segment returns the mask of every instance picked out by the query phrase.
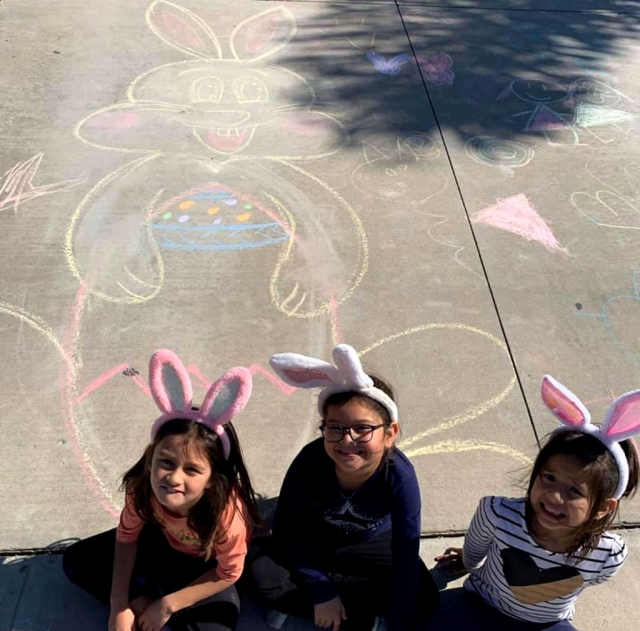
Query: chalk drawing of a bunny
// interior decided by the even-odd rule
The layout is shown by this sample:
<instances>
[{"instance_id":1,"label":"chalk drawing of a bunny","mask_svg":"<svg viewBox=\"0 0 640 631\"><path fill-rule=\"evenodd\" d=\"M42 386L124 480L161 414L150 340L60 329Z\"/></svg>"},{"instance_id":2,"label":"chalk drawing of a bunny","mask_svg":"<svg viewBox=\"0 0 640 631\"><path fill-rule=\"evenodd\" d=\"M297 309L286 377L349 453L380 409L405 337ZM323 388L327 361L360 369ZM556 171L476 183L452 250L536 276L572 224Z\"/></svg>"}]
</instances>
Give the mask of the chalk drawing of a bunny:
<instances>
[{"instance_id":1,"label":"chalk drawing of a bunny","mask_svg":"<svg viewBox=\"0 0 640 631\"><path fill-rule=\"evenodd\" d=\"M146 11L147 25L163 42L191 58L156 67L136 78L127 90L127 100L92 113L77 125L75 137L94 147L141 155L104 177L79 204L67 233L66 254L71 271L93 294L107 301L129 304L149 301L161 291L165 276L164 251L208 252L276 247L268 289L272 305L289 317L306 318L320 316L349 298L367 271L368 254L366 237L358 215L334 189L297 165L302 160L317 159L337 152L344 141L344 130L335 118L312 109L317 98L311 85L297 73L264 61L285 47L297 31L295 18L286 8L276 7L244 20L233 29L226 58L219 38L205 21L184 7L162 0L153 1Z\"/></svg>"}]
</instances>

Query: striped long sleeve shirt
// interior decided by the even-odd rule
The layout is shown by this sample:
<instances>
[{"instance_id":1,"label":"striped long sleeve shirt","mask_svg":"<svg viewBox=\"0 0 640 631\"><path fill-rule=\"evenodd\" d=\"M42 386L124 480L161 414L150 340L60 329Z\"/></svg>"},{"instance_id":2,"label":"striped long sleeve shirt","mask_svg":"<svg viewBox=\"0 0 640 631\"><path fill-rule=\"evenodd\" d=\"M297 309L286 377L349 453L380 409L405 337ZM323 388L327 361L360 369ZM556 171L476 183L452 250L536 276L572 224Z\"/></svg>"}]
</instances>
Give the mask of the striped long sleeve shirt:
<instances>
[{"instance_id":1,"label":"striped long sleeve shirt","mask_svg":"<svg viewBox=\"0 0 640 631\"><path fill-rule=\"evenodd\" d=\"M539 546L529 533L525 518L525 500L488 496L481 500L464 540L463 557L465 565L471 572L464 585L467 590L477 594L492 606L517 619L540 623L553 622L573 617L576 599L585 587L605 582L614 576L625 562L628 553L622 538L612 533L605 533L595 549L582 561L576 556L550 552Z\"/></svg>"}]
</instances>

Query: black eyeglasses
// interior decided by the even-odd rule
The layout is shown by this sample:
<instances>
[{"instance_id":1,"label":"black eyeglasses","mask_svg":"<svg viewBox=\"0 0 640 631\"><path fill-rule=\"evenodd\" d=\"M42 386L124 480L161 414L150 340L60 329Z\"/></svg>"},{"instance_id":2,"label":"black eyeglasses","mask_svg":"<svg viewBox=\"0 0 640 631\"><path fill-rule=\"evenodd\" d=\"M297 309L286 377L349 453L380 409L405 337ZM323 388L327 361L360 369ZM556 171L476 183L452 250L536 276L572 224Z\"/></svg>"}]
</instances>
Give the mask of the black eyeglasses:
<instances>
[{"instance_id":1,"label":"black eyeglasses","mask_svg":"<svg viewBox=\"0 0 640 631\"><path fill-rule=\"evenodd\" d=\"M375 425L363 424L359 424L348 427L336 424L326 424L319 427L325 441L330 442L338 442L342 441L345 433L347 433L353 441L362 443L371 441L375 430L387 426L384 424Z\"/></svg>"}]
</instances>

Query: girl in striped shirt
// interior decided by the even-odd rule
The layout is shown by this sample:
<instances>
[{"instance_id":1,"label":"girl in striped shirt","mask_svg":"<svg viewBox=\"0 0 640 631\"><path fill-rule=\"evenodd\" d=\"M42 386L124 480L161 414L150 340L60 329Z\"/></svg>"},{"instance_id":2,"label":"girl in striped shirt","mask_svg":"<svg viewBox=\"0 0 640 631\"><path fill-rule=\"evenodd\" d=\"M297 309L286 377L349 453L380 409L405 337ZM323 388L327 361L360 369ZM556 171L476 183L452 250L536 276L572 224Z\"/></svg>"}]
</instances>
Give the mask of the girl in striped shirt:
<instances>
[{"instance_id":1,"label":"girl in striped shirt","mask_svg":"<svg viewBox=\"0 0 640 631\"><path fill-rule=\"evenodd\" d=\"M471 572L465 583L464 605L447 610L428 629L460 629L466 631L576 631L571 623L577 598L586 587L603 583L615 576L627 558L627 548L619 535L608 531L616 518L619 500L633 495L638 484L639 457L630 437L640 432L640 391L627 393L613 402L601 427L591 424L588 410L577 397L554 379L546 375L542 385L542 399L562 424L552 435L540 452L534 464L525 498L485 497L481 501L465 537L463 548L449 548L437 559L437 567L452 575Z\"/></svg>"}]
</instances>

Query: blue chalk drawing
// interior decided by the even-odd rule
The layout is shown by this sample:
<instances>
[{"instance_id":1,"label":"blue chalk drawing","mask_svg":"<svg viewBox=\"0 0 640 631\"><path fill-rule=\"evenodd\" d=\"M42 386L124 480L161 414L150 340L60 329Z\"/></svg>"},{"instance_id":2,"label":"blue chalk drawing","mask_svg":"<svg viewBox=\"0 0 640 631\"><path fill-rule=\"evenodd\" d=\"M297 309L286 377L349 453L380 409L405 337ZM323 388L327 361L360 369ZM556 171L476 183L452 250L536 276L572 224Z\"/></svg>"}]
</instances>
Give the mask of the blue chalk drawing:
<instances>
[{"instance_id":1,"label":"blue chalk drawing","mask_svg":"<svg viewBox=\"0 0 640 631\"><path fill-rule=\"evenodd\" d=\"M633 295L619 295L606 300L600 313L578 313L576 317L588 317L601 319L610 337L627 360L632 364L640 367L640 270L634 270L633 275ZM629 315L621 322L620 308L625 307L628 315L629 309L636 309L639 318L635 321L633 314ZM626 340L621 339L623 326L625 331L632 330L635 334L635 341L631 342L635 344L635 348L629 346L629 334L626 335ZM611 313L614 308L615 304L616 313Z\"/></svg>"},{"instance_id":2,"label":"blue chalk drawing","mask_svg":"<svg viewBox=\"0 0 640 631\"><path fill-rule=\"evenodd\" d=\"M157 245L163 248L195 251L200 250L214 251L227 250L236 250L263 247L284 242L290 239L290 235L286 233L282 225L276 222L259 224L248 224L229 226L220 225L208 226L184 226L152 224L155 238Z\"/></svg>"}]
</instances>

